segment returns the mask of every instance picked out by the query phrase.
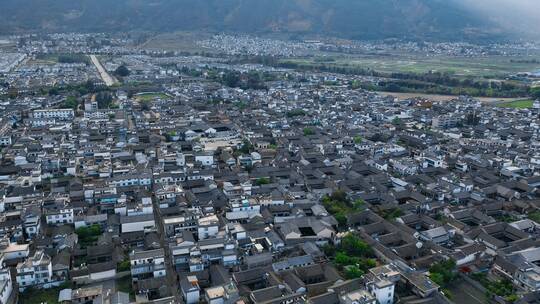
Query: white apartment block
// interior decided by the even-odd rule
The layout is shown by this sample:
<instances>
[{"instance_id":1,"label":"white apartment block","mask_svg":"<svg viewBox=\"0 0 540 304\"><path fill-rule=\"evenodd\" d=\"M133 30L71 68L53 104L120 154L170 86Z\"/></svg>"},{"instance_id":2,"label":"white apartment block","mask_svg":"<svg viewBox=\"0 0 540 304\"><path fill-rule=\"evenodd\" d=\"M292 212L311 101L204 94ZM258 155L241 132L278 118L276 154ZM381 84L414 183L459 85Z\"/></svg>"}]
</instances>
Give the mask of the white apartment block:
<instances>
[{"instance_id":1,"label":"white apartment block","mask_svg":"<svg viewBox=\"0 0 540 304\"><path fill-rule=\"evenodd\" d=\"M72 109L44 109L42 110L34 110L32 114L32 117L36 119L54 119L67 120L71 120L75 117L74 110Z\"/></svg>"}]
</instances>

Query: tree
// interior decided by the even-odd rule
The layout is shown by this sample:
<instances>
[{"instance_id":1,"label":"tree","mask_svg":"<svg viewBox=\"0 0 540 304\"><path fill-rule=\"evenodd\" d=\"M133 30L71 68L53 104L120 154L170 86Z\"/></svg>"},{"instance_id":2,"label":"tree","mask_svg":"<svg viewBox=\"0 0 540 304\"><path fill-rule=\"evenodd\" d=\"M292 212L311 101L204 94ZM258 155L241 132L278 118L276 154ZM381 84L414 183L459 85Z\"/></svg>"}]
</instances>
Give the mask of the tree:
<instances>
[{"instance_id":1,"label":"tree","mask_svg":"<svg viewBox=\"0 0 540 304\"><path fill-rule=\"evenodd\" d=\"M119 272L128 271L131 269L131 265L129 260L125 260L119 263L118 262L117 268Z\"/></svg>"},{"instance_id":2,"label":"tree","mask_svg":"<svg viewBox=\"0 0 540 304\"><path fill-rule=\"evenodd\" d=\"M335 255L336 253L336 247L332 245L328 244L324 244L326 245L323 245L322 249L326 256L330 257Z\"/></svg>"},{"instance_id":3,"label":"tree","mask_svg":"<svg viewBox=\"0 0 540 304\"><path fill-rule=\"evenodd\" d=\"M105 109L110 107L112 103L113 99L112 94L108 92L104 91L96 94L96 100L100 109Z\"/></svg>"},{"instance_id":4,"label":"tree","mask_svg":"<svg viewBox=\"0 0 540 304\"><path fill-rule=\"evenodd\" d=\"M533 87L532 89L531 87L530 94L531 92L531 97L535 98L536 99L540 99L540 87Z\"/></svg>"},{"instance_id":5,"label":"tree","mask_svg":"<svg viewBox=\"0 0 540 304\"><path fill-rule=\"evenodd\" d=\"M488 281L487 286L488 294L494 294L503 297L507 298L509 300L514 300L515 298L515 291L513 283L510 280L506 279L502 279L504 280L492 281Z\"/></svg>"},{"instance_id":6,"label":"tree","mask_svg":"<svg viewBox=\"0 0 540 304\"><path fill-rule=\"evenodd\" d=\"M365 201L361 199L359 199L355 200L352 204L354 209L358 210L363 209L365 205Z\"/></svg>"},{"instance_id":7,"label":"tree","mask_svg":"<svg viewBox=\"0 0 540 304\"><path fill-rule=\"evenodd\" d=\"M434 272L435 273L430 273L430 275L429 275L431 280L440 286L444 285L444 276L442 274Z\"/></svg>"},{"instance_id":8,"label":"tree","mask_svg":"<svg viewBox=\"0 0 540 304\"><path fill-rule=\"evenodd\" d=\"M322 248L328 257L333 257L334 263L339 270L343 272L344 276L348 279L352 279L360 277L370 269L376 266L376 260L372 258L374 257L373 252L370 246L354 234L349 233L344 237L342 238L341 243L337 246L331 246L329 245Z\"/></svg>"},{"instance_id":9,"label":"tree","mask_svg":"<svg viewBox=\"0 0 540 304\"><path fill-rule=\"evenodd\" d=\"M91 226L83 227L76 229L75 233L77 234L78 238L82 248L92 245L97 241L99 235L103 234L102 233L101 227L98 225L93 225Z\"/></svg>"},{"instance_id":10,"label":"tree","mask_svg":"<svg viewBox=\"0 0 540 304\"><path fill-rule=\"evenodd\" d=\"M432 265L429 270L431 280L443 287L449 284L457 278L456 267L456 262L452 259L439 262Z\"/></svg>"},{"instance_id":11,"label":"tree","mask_svg":"<svg viewBox=\"0 0 540 304\"><path fill-rule=\"evenodd\" d=\"M286 113L287 117L291 117L290 118L298 116L305 116L306 114L306 112L302 109L294 109L292 110L291 110Z\"/></svg>"},{"instance_id":12,"label":"tree","mask_svg":"<svg viewBox=\"0 0 540 304\"><path fill-rule=\"evenodd\" d=\"M342 238L340 246L348 255L352 256L356 256L365 257L370 256L374 253L371 248L368 244L352 233L348 233L345 237Z\"/></svg>"},{"instance_id":13,"label":"tree","mask_svg":"<svg viewBox=\"0 0 540 304\"><path fill-rule=\"evenodd\" d=\"M339 265L347 265L351 264L351 259L346 253L342 252L337 252L339 253L336 253L334 260L335 263Z\"/></svg>"},{"instance_id":14,"label":"tree","mask_svg":"<svg viewBox=\"0 0 540 304\"><path fill-rule=\"evenodd\" d=\"M345 214L341 213L338 213L334 215L334 217L338 223L339 226L341 227L345 227L347 224L347 218Z\"/></svg>"},{"instance_id":15,"label":"tree","mask_svg":"<svg viewBox=\"0 0 540 304\"><path fill-rule=\"evenodd\" d=\"M245 86L243 87L246 89L257 89L255 90L261 89L265 89L267 88L263 81L261 76L258 72L252 71L247 74L247 82Z\"/></svg>"},{"instance_id":16,"label":"tree","mask_svg":"<svg viewBox=\"0 0 540 304\"><path fill-rule=\"evenodd\" d=\"M55 96L59 94L59 92L58 88L54 87L53 87L50 89L49 90L48 94L51 96Z\"/></svg>"},{"instance_id":17,"label":"tree","mask_svg":"<svg viewBox=\"0 0 540 304\"><path fill-rule=\"evenodd\" d=\"M239 151L244 154L248 154L252 152L253 150L253 146L248 140L244 140L243 143L244 144L240 147Z\"/></svg>"},{"instance_id":18,"label":"tree","mask_svg":"<svg viewBox=\"0 0 540 304\"><path fill-rule=\"evenodd\" d=\"M63 106L68 108L72 108L72 109L76 110L78 106L78 102L76 97L72 96L68 96L64 102Z\"/></svg>"},{"instance_id":19,"label":"tree","mask_svg":"<svg viewBox=\"0 0 540 304\"><path fill-rule=\"evenodd\" d=\"M357 200L353 202L348 198L346 192L339 190L335 190L331 195L323 197L322 202L323 205L329 213L333 215L337 222L340 227L346 227L347 221L347 214L355 213L364 209L365 203L361 200Z\"/></svg>"},{"instance_id":20,"label":"tree","mask_svg":"<svg viewBox=\"0 0 540 304\"><path fill-rule=\"evenodd\" d=\"M369 269L373 268L377 266L376 260L371 258L365 258L361 260L359 264L360 266L360 268L368 270Z\"/></svg>"},{"instance_id":21,"label":"tree","mask_svg":"<svg viewBox=\"0 0 540 304\"><path fill-rule=\"evenodd\" d=\"M392 220L399 217L403 215L403 211L401 209L397 208L390 208L392 209L388 209L380 211L379 214L381 216L385 219L388 220Z\"/></svg>"},{"instance_id":22,"label":"tree","mask_svg":"<svg viewBox=\"0 0 540 304\"><path fill-rule=\"evenodd\" d=\"M80 95L85 95L96 91L96 87L92 81L90 80L89 80L84 83L84 84L79 86L77 89Z\"/></svg>"},{"instance_id":23,"label":"tree","mask_svg":"<svg viewBox=\"0 0 540 304\"><path fill-rule=\"evenodd\" d=\"M271 181L267 178L263 177L256 180L256 185L258 185L258 186L270 184Z\"/></svg>"},{"instance_id":24,"label":"tree","mask_svg":"<svg viewBox=\"0 0 540 304\"><path fill-rule=\"evenodd\" d=\"M143 102L145 101L141 102L141 110L144 111L148 111L150 110L150 106L149 102Z\"/></svg>"},{"instance_id":25,"label":"tree","mask_svg":"<svg viewBox=\"0 0 540 304\"><path fill-rule=\"evenodd\" d=\"M346 279L350 279L349 280L358 278L362 277L364 273L358 266L354 265L351 265L346 267L345 275Z\"/></svg>"},{"instance_id":26,"label":"tree","mask_svg":"<svg viewBox=\"0 0 540 304\"><path fill-rule=\"evenodd\" d=\"M514 286L512 282L506 279L498 280L492 280L488 279L486 273L477 272L472 274L471 277L475 280L481 283L487 290L487 296L491 297L495 295L502 297L504 297L507 302L511 303L516 301L517 299Z\"/></svg>"},{"instance_id":27,"label":"tree","mask_svg":"<svg viewBox=\"0 0 540 304\"><path fill-rule=\"evenodd\" d=\"M120 77L125 77L129 76L131 72L130 71L125 65L121 65L115 70L114 74Z\"/></svg>"},{"instance_id":28,"label":"tree","mask_svg":"<svg viewBox=\"0 0 540 304\"><path fill-rule=\"evenodd\" d=\"M79 63L90 64L90 60L89 59L86 55L82 54L62 54L58 56L58 62L61 63Z\"/></svg>"},{"instance_id":29,"label":"tree","mask_svg":"<svg viewBox=\"0 0 540 304\"><path fill-rule=\"evenodd\" d=\"M91 236L97 236L101 234L101 227L98 225L91 225L93 226L83 227L79 228L75 231L79 238L83 238Z\"/></svg>"},{"instance_id":30,"label":"tree","mask_svg":"<svg viewBox=\"0 0 540 304\"><path fill-rule=\"evenodd\" d=\"M336 190L331 194L329 198L332 200L340 202L348 203L348 200L347 195L344 191L340 190Z\"/></svg>"},{"instance_id":31,"label":"tree","mask_svg":"<svg viewBox=\"0 0 540 304\"><path fill-rule=\"evenodd\" d=\"M10 99L14 99L18 97L19 95L19 93L17 89L18 88L12 87L8 89L8 96Z\"/></svg>"},{"instance_id":32,"label":"tree","mask_svg":"<svg viewBox=\"0 0 540 304\"><path fill-rule=\"evenodd\" d=\"M353 80L349 85L350 89L356 90L357 89L361 88L361 83L357 80Z\"/></svg>"},{"instance_id":33,"label":"tree","mask_svg":"<svg viewBox=\"0 0 540 304\"><path fill-rule=\"evenodd\" d=\"M512 295L509 295L505 297L505 301L510 302L508 303L513 303L517 301L518 299L519 301L519 297L515 294L510 294Z\"/></svg>"},{"instance_id":34,"label":"tree","mask_svg":"<svg viewBox=\"0 0 540 304\"><path fill-rule=\"evenodd\" d=\"M311 128L306 127L306 128L303 129L303 132L304 136L308 136L313 135L315 134L314 130Z\"/></svg>"},{"instance_id":35,"label":"tree","mask_svg":"<svg viewBox=\"0 0 540 304\"><path fill-rule=\"evenodd\" d=\"M223 76L223 81L226 86L236 88L234 87L238 87L240 82L240 74L237 72L226 72Z\"/></svg>"}]
</instances>

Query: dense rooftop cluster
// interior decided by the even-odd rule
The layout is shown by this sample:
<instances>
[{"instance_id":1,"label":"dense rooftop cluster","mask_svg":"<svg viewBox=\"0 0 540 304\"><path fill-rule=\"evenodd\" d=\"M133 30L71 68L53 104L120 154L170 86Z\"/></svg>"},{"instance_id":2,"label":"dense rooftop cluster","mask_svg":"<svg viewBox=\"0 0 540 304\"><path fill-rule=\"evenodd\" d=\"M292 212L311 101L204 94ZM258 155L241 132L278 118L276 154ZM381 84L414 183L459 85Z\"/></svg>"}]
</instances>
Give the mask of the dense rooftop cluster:
<instances>
[{"instance_id":1,"label":"dense rooftop cluster","mask_svg":"<svg viewBox=\"0 0 540 304\"><path fill-rule=\"evenodd\" d=\"M393 39L378 41L356 41L330 38L289 41L278 39L260 38L255 36L219 34L208 39L199 41L198 45L204 48L214 50L231 55L246 55L292 57L299 56L310 56L315 54L319 51L336 52L343 52L353 54L369 54L394 52L414 54L421 54L425 56L440 56L481 57L497 55L504 56L512 56L524 54L533 50L538 50L539 46L535 43L502 44L498 43L483 45L461 42L418 42L402 41Z\"/></svg>"},{"instance_id":2,"label":"dense rooftop cluster","mask_svg":"<svg viewBox=\"0 0 540 304\"><path fill-rule=\"evenodd\" d=\"M56 64L49 73L67 75L67 68L83 75L76 79L67 77L66 85L82 85L76 96L63 87L56 93L38 97L28 94L38 85L17 79L19 93L0 103L0 304L42 296L49 291L59 303L306 303L342 304L447 303L456 297L456 303L469 303L462 284L498 301L529 303L540 300L540 189L540 101L532 101L532 107L509 109L464 96L446 102L419 98L403 99L354 88L355 76L286 70L195 56L158 56L112 53L100 60L111 75L121 66L130 71L121 84L105 87L92 63ZM8 75L20 75L24 58L9 69ZM33 77L46 79L43 69L24 71Z\"/></svg>"}]
</instances>

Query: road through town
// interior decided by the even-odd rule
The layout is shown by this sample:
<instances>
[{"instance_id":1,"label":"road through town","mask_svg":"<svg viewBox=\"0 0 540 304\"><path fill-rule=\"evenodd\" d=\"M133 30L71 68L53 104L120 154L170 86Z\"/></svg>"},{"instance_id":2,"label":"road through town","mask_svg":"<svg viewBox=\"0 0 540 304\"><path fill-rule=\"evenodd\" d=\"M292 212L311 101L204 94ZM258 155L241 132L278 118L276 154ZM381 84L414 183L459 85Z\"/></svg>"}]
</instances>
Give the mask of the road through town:
<instances>
[{"instance_id":1,"label":"road through town","mask_svg":"<svg viewBox=\"0 0 540 304\"><path fill-rule=\"evenodd\" d=\"M107 86L111 86L115 84L116 80L108 73L95 55L90 55L90 58L92 62L98 71L102 80L104 81Z\"/></svg>"}]
</instances>

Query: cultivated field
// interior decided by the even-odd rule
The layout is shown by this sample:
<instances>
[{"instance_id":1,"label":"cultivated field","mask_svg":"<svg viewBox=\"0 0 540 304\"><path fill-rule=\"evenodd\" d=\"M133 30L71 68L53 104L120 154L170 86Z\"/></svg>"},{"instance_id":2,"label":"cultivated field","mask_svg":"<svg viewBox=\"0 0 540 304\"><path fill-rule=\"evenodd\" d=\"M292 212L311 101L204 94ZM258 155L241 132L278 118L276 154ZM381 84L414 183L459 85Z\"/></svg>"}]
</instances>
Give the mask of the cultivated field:
<instances>
[{"instance_id":1,"label":"cultivated field","mask_svg":"<svg viewBox=\"0 0 540 304\"><path fill-rule=\"evenodd\" d=\"M523 109L532 108L534 103L534 101L532 100L516 100L514 101L506 102L498 104L497 106L500 107L506 108Z\"/></svg>"},{"instance_id":2,"label":"cultivated field","mask_svg":"<svg viewBox=\"0 0 540 304\"><path fill-rule=\"evenodd\" d=\"M163 93L144 93L133 96L139 101L144 102L149 102L159 98L160 99L165 99L170 98L169 96Z\"/></svg>"},{"instance_id":3,"label":"cultivated field","mask_svg":"<svg viewBox=\"0 0 540 304\"><path fill-rule=\"evenodd\" d=\"M425 73L432 72L446 72L456 76L489 77L497 78L521 72L531 72L540 70L540 64L529 61L525 62L519 60L526 59L530 60L531 58L493 56L482 58L438 57L398 56L337 56L327 59L326 62L324 58L305 58L285 59L281 62L290 62L305 65L313 65L318 66L322 65L355 68L371 69L376 71L385 72Z\"/></svg>"},{"instance_id":4,"label":"cultivated field","mask_svg":"<svg viewBox=\"0 0 540 304\"><path fill-rule=\"evenodd\" d=\"M400 99L419 98L423 98L434 101L449 101L458 98L458 96L450 95L427 94L415 93L407 93L385 92L378 92L379 94L384 95L388 95L396 97ZM487 103L496 103L507 104L517 102L524 100L521 98L506 98L484 97L476 97L480 102ZM532 100L531 105L532 107Z\"/></svg>"}]
</instances>

